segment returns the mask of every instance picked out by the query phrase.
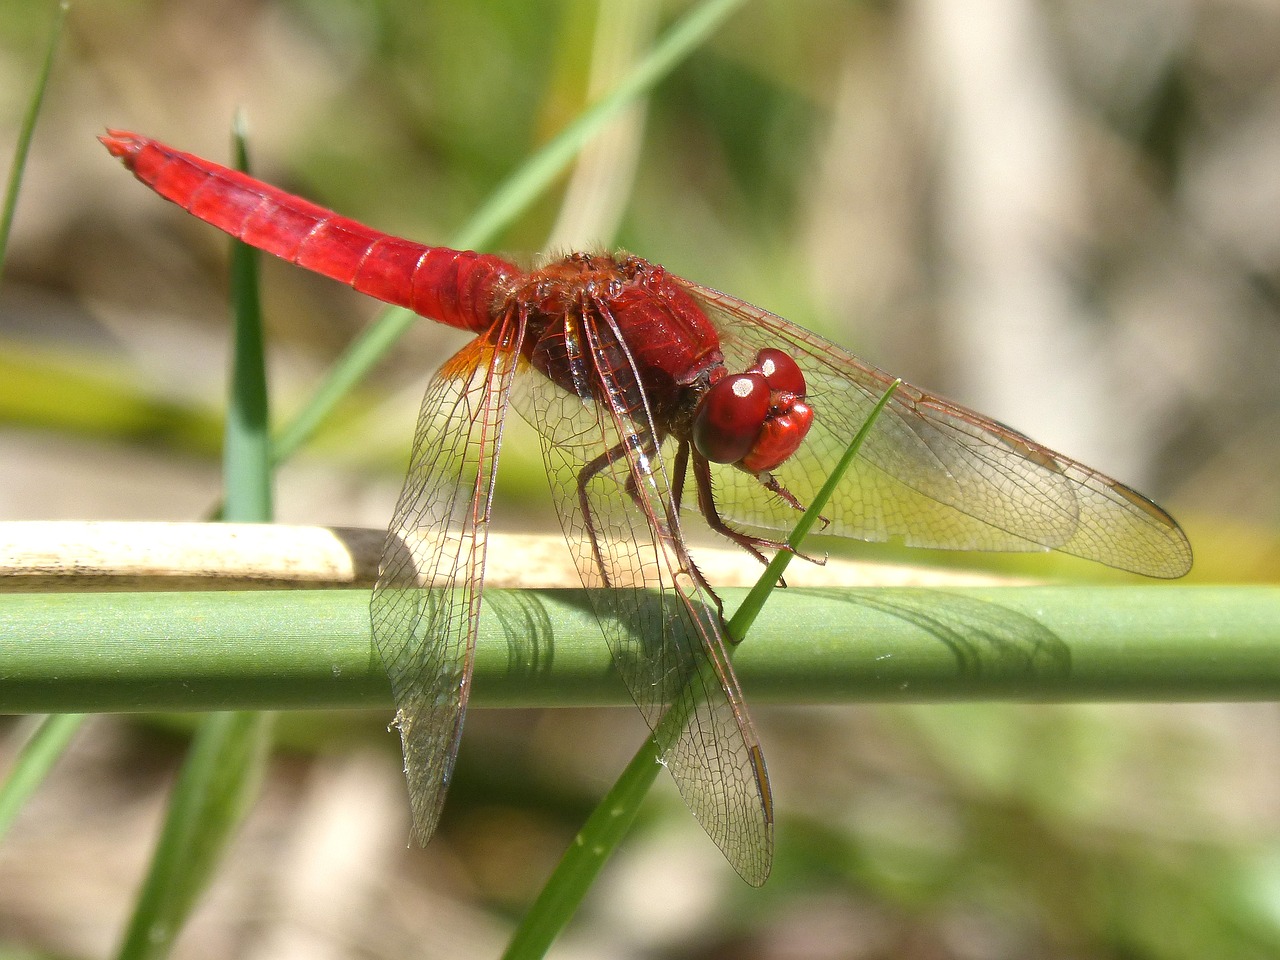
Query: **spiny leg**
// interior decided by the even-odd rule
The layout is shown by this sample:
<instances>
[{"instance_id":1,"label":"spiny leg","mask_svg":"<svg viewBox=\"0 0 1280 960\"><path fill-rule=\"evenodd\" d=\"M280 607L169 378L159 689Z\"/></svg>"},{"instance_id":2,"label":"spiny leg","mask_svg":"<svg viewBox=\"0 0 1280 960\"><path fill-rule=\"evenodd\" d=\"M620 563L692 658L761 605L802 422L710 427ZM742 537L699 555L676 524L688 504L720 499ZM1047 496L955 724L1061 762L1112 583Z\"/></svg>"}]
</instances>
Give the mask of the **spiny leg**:
<instances>
[{"instance_id":1,"label":"spiny leg","mask_svg":"<svg viewBox=\"0 0 1280 960\"><path fill-rule=\"evenodd\" d=\"M767 566L768 558L761 550L787 551L805 560L821 565L825 560L795 550L784 540L776 540L754 536L735 529L729 525L721 518L716 502L709 462L695 451L692 456L699 508L711 530L724 536L743 548L761 563ZM802 513L805 507L771 475L768 480L761 482L764 487L777 495L791 508Z\"/></svg>"},{"instance_id":2,"label":"spiny leg","mask_svg":"<svg viewBox=\"0 0 1280 960\"><path fill-rule=\"evenodd\" d=\"M578 475L577 484L577 492L580 509L595 563L603 581L603 586L607 589L613 586L600 546L587 487L594 478L616 462L617 458L624 455L623 444L617 444L586 463ZM629 479L628 487L632 486Z\"/></svg>"}]
</instances>

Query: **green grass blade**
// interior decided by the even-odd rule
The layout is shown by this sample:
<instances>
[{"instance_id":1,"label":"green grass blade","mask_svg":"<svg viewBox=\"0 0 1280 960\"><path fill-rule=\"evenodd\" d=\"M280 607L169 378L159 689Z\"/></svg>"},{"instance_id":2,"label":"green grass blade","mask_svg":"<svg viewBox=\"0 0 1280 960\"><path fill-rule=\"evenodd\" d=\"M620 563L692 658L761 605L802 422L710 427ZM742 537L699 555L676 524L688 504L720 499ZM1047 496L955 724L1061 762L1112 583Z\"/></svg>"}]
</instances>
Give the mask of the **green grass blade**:
<instances>
[{"instance_id":1,"label":"green grass blade","mask_svg":"<svg viewBox=\"0 0 1280 960\"><path fill-rule=\"evenodd\" d=\"M123 960L147 960L166 956L256 793L259 774L263 767L270 722L267 715L237 712L212 714L201 724L180 774L159 843L117 956Z\"/></svg>"},{"instance_id":2,"label":"green grass blade","mask_svg":"<svg viewBox=\"0 0 1280 960\"><path fill-rule=\"evenodd\" d=\"M661 758L686 725L693 700L684 708L674 707L667 711L652 737L645 741L595 810L566 852L513 935L505 958L541 957L575 913L605 863L628 832L661 767ZM900 381L894 381L883 395L788 538L788 545L795 551L817 520ZM782 550L770 563L727 627L732 637L742 640L780 579L792 554ZM720 685L714 676L690 680L696 690L715 689ZM711 672L710 662L698 665L699 670Z\"/></svg>"},{"instance_id":3,"label":"green grass blade","mask_svg":"<svg viewBox=\"0 0 1280 960\"><path fill-rule=\"evenodd\" d=\"M2 276L6 257L7 243L16 209L17 200L35 127L41 108L69 4L69 0L61 0L56 8L47 46L35 87L25 113L15 149L15 154L6 189L3 206L0 210L0 276Z\"/></svg>"},{"instance_id":4,"label":"green grass blade","mask_svg":"<svg viewBox=\"0 0 1280 960\"><path fill-rule=\"evenodd\" d=\"M276 438L273 447L273 465L278 467L310 439L343 399L419 318L406 308L392 307L382 311L372 325L362 332L324 378L303 408L289 421Z\"/></svg>"},{"instance_id":5,"label":"green grass blade","mask_svg":"<svg viewBox=\"0 0 1280 960\"><path fill-rule=\"evenodd\" d=\"M746 0L712 0L694 8L664 34L610 94L591 107L515 171L449 243L456 248L480 248L492 242L503 228L513 222L562 172L585 143L633 101L651 88L699 45ZM400 307L386 310L337 363L309 401L281 432L274 446L274 462L279 465L305 443L336 406L413 323L416 316Z\"/></svg>"},{"instance_id":6,"label":"green grass blade","mask_svg":"<svg viewBox=\"0 0 1280 960\"><path fill-rule=\"evenodd\" d=\"M165 957L256 795L270 744L273 713L212 713L202 719L171 799L163 831L119 954L121 958ZM272 478L268 422L268 397L256 250L234 240L230 267L234 330L227 423L224 447L225 518L245 522L272 521ZM243 116L236 116L232 143L238 169L249 172Z\"/></svg>"},{"instance_id":7,"label":"green grass blade","mask_svg":"<svg viewBox=\"0 0 1280 960\"><path fill-rule=\"evenodd\" d=\"M635 755L613 786L591 814L516 929L503 956L504 960L525 960L543 956L575 913L601 870L628 832L661 767L658 762L655 741L650 738Z\"/></svg>"},{"instance_id":8,"label":"green grass blade","mask_svg":"<svg viewBox=\"0 0 1280 960\"><path fill-rule=\"evenodd\" d=\"M224 441L224 519L233 522L269 522L273 517L271 449L269 429L269 410L258 274L259 254L251 246L233 239L230 266L234 332L227 420ZM248 172L248 158L242 115L236 117L233 141L237 169Z\"/></svg>"},{"instance_id":9,"label":"green grass blade","mask_svg":"<svg viewBox=\"0 0 1280 960\"><path fill-rule=\"evenodd\" d=\"M6 834L27 798L34 792L62 753L85 718L83 714L52 714L39 718L36 730L19 753L0 791L0 839Z\"/></svg>"}]
</instances>

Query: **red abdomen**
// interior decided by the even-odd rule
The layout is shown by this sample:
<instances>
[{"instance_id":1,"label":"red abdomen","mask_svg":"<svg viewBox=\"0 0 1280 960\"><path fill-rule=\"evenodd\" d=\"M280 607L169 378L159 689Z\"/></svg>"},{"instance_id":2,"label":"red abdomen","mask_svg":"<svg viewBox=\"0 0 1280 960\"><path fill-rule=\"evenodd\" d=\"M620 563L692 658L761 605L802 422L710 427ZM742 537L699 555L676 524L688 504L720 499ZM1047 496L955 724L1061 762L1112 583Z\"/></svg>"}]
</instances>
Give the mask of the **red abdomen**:
<instances>
[{"instance_id":1,"label":"red abdomen","mask_svg":"<svg viewBox=\"0 0 1280 960\"><path fill-rule=\"evenodd\" d=\"M455 327L480 332L492 324L494 303L522 272L498 257L419 244L382 233L243 174L136 134L113 130L99 140L142 181L162 196L200 218L248 244L349 285L363 293Z\"/></svg>"}]
</instances>

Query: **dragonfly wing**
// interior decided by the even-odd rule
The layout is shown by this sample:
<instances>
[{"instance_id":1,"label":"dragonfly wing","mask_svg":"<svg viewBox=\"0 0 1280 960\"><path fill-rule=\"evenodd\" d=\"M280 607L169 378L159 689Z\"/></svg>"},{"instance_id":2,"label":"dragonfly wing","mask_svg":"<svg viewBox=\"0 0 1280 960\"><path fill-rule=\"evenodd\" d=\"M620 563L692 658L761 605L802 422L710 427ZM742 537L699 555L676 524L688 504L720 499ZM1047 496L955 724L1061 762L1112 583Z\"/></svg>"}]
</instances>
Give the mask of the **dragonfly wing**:
<instances>
[{"instance_id":1,"label":"dragonfly wing","mask_svg":"<svg viewBox=\"0 0 1280 960\"><path fill-rule=\"evenodd\" d=\"M1185 535L1169 515L1129 487L1037 443L1005 425L904 383L894 394L825 513L832 523L824 532L877 542L897 538L912 546L957 549L1017 551L1055 549L1119 568L1158 577L1179 577L1191 567L1191 550ZM721 293L680 279L717 328L730 369L747 369L762 346L785 348L803 369L816 418L799 452L772 473L803 503L808 503L893 378L833 344L773 314ZM796 513L739 470L716 470L717 502L724 517L753 527L790 528Z\"/></svg>"},{"instance_id":2,"label":"dragonfly wing","mask_svg":"<svg viewBox=\"0 0 1280 960\"><path fill-rule=\"evenodd\" d=\"M397 712L394 723L401 735L416 840L425 845L436 828L454 765L470 689L475 641L482 596L487 526L505 409L518 351L493 348L491 340L484 337L473 340L440 369L425 394L416 430L409 471L388 534L370 607L376 651L390 679Z\"/></svg>"},{"instance_id":3,"label":"dragonfly wing","mask_svg":"<svg viewBox=\"0 0 1280 960\"><path fill-rule=\"evenodd\" d=\"M670 486L630 354L608 314L591 313L567 319L562 330L550 331L533 350L532 367L540 367L540 354L552 348L567 356L572 382L582 385L583 398L572 394L533 370L517 375L512 402L541 435L544 457L562 527L618 669L639 709L663 745L662 760L694 815L744 879L758 886L767 878L772 859L773 815L763 756L728 657L718 601L697 572L684 546ZM676 725L680 732L663 744L663 735ZM591 399L593 383L595 395L612 398L608 403Z\"/></svg>"}]
</instances>

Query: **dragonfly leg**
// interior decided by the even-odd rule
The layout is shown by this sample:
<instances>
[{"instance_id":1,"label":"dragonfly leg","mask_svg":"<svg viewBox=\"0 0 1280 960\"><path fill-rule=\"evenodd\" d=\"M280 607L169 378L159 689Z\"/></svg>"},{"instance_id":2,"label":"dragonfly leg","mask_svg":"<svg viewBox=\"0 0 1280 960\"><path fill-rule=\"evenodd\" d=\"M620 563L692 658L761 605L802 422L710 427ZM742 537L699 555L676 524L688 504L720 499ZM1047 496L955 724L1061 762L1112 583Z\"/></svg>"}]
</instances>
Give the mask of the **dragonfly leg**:
<instances>
[{"instance_id":1,"label":"dragonfly leg","mask_svg":"<svg viewBox=\"0 0 1280 960\"><path fill-rule=\"evenodd\" d=\"M740 546L763 564L767 565L768 559L761 550L788 551L805 560L821 565L825 560L792 549L785 540L776 540L754 536L735 529L721 518L716 503L709 461L694 451L692 455L699 508L711 530L724 536ZM762 483L766 488L777 495L789 506L802 513L805 507L770 474Z\"/></svg>"},{"instance_id":2,"label":"dragonfly leg","mask_svg":"<svg viewBox=\"0 0 1280 960\"><path fill-rule=\"evenodd\" d=\"M588 488L593 479L618 461L626 461L629 444L624 441L614 445L585 464L578 475L577 488L580 510L583 517L588 539L591 544L593 558L600 572L606 588L613 585L603 558L599 542L600 533L597 531ZM624 490L631 500L644 510L643 500L637 488L635 475L629 471ZM644 456L651 458L656 457L657 447L649 440L645 440L642 450ZM676 496L676 510L678 511L678 492Z\"/></svg>"},{"instance_id":3,"label":"dragonfly leg","mask_svg":"<svg viewBox=\"0 0 1280 960\"><path fill-rule=\"evenodd\" d=\"M673 465L673 474L672 495L674 512L678 515L682 509L683 493L688 469L689 455L693 445L683 441L678 445Z\"/></svg>"},{"instance_id":4,"label":"dragonfly leg","mask_svg":"<svg viewBox=\"0 0 1280 960\"><path fill-rule=\"evenodd\" d=\"M588 462L579 473L577 485L580 510L584 519L587 537L591 544L593 558L601 574L605 587L611 587L612 583L604 561L588 491L591 481L616 461L626 456L627 443L619 443ZM714 603L722 625L724 621L722 600L702 574L685 548L679 535L672 535L671 531L678 523L681 495L688 462L687 443L679 449L673 468L674 480L671 505L666 521L668 532L663 538L675 547L680 557L680 565ZM644 500L636 485L636 476L630 473L625 485L626 495L645 512ZM657 455L657 445L648 438L644 443L643 454L651 459Z\"/></svg>"},{"instance_id":5,"label":"dragonfly leg","mask_svg":"<svg viewBox=\"0 0 1280 960\"><path fill-rule=\"evenodd\" d=\"M596 567L600 571L604 588L611 588L612 584L599 543L599 539L588 492L588 487L592 479L610 466L622 454L622 445L619 444L605 451L584 465L578 476L577 482L579 506L592 552ZM628 479L628 488L632 481Z\"/></svg>"},{"instance_id":6,"label":"dragonfly leg","mask_svg":"<svg viewBox=\"0 0 1280 960\"><path fill-rule=\"evenodd\" d=\"M788 489L781 484L773 474L767 474L768 480L761 480L762 485L781 499L796 511L803 513L806 508ZM818 518L821 524L821 528L826 528L830 523L830 519L820 514Z\"/></svg>"}]
</instances>

